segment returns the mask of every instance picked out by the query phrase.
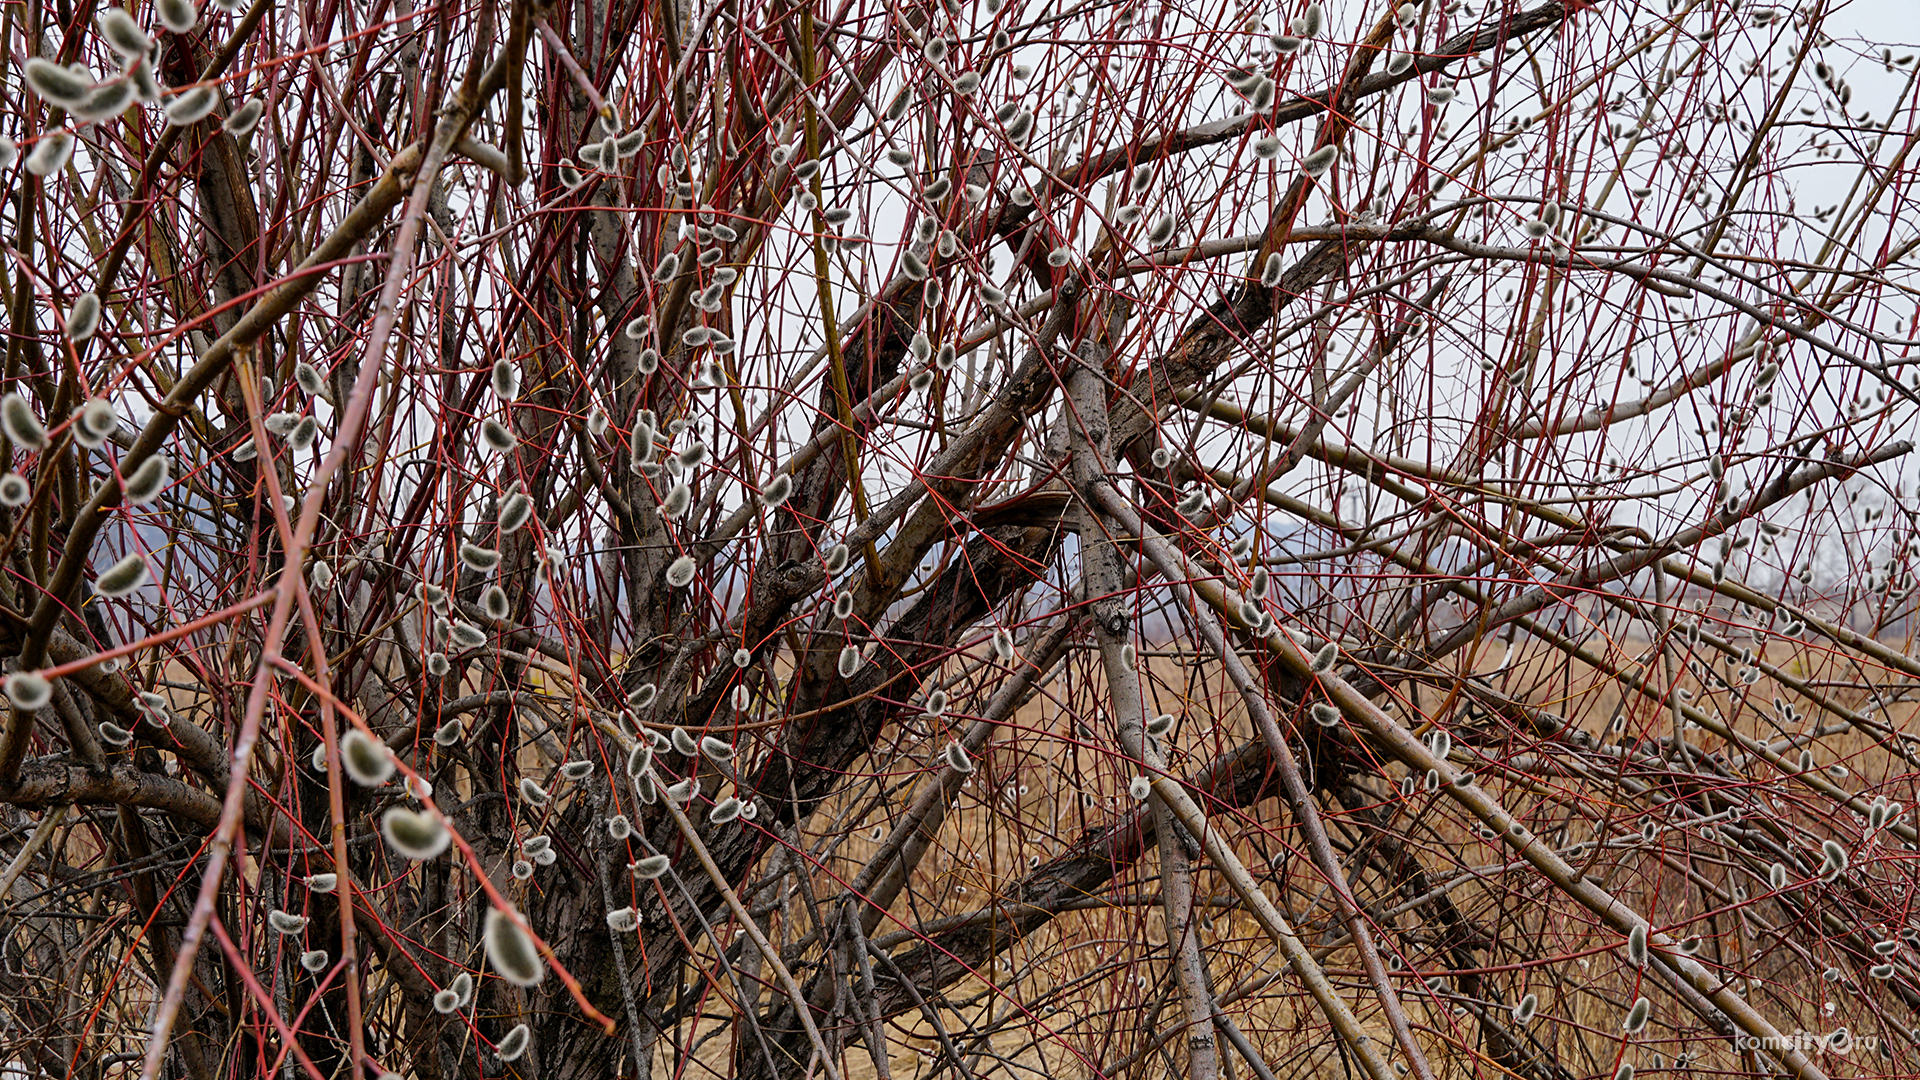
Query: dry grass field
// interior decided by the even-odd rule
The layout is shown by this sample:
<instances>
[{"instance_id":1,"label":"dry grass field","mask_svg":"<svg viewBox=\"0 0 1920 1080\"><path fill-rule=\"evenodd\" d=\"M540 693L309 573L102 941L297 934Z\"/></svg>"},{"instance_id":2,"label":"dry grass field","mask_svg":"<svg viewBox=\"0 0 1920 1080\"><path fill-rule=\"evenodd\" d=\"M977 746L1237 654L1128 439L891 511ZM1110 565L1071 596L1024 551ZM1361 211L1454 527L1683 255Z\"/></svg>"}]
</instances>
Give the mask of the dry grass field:
<instances>
[{"instance_id":1,"label":"dry grass field","mask_svg":"<svg viewBox=\"0 0 1920 1080\"><path fill-rule=\"evenodd\" d=\"M1724 843L1636 781L1630 755L1571 757L1571 729L1585 732L1592 746L1635 748L1672 732L1668 706L1622 688L1614 676L1540 646L1511 650L1496 644L1479 654L1474 671L1515 698L1573 721L1560 743L1477 738L1454 712L1454 759L1480 770L1479 783L1588 875L1678 939L1697 939L1698 954L1785 1032L1824 1036L1845 1028L1857 1041L1829 1044L1825 1060L1842 1076L1852 1054L1911 1055L1910 1026L1856 958L1828 979L1835 955L1783 949L1781 935L1810 928L1816 941L1865 928L1875 940L1894 939L1909 925L1904 905L1874 928L1820 927L1822 902L1776 903L1812 886L1801 871L1776 895L1764 861L1729 857ZM1622 938L1564 897L1438 794L1397 799L1398 768L1360 779L1414 850L1428 880L1485 939L1474 974L1498 997L1463 997L1460 968L1440 945L1446 929L1372 873L1355 875L1424 1048L1447 1080L1496 1072L1467 1007L1482 1006L1504 1019L1525 994L1539 999L1530 1024L1508 1023L1535 1051L1584 1075L1609 1074L1625 1059L1642 1075L1740 1073L1755 1065L1729 1038L1702 1038L1697 1022L1642 986L1649 973L1628 963ZM985 1074L1037 1077L1152 1077L1181 1072L1185 1044L1167 966L1155 860L1150 855L1075 911L1061 914L946 990L934 1012L948 1032L992 1031L962 1044L970 1068ZM1020 710L1004 743L1017 751L969 781L910 886L884 923L877 941L895 949L1003 899L1002 888L1086 833L1139 813L1120 757L1077 724L1084 711L1043 693ZM1766 677L1732 692L1687 679L1688 705L1719 712L1734 731L1784 747L1812 747L1822 768L1854 792L1912 803L1915 772L1899 754L1912 744L1914 707L1896 678L1776 641L1766 659L1839 708L1873 714L1894 738L1831 723L1780 724L1771 704L1783 687ZM1279 1078L1351 1077L1319 1013L1255 921L1203 863L1196 880L1200 933L1221 1007ZM1322 880L1303 857L1284 805L1271 798L1249 808L1220 808L1215 818L1378 1038L1391 1041ZM1737 746L1684 720L1708 782L1722 791L1748 790L1783 829L1810 841L1842 837L1871 878L1861 888L1902 904L1914 879L1914 846L1886 834L1860 839L1866 825L1760 774L1749 788ZM1172 648L1150 658L1155 708L1181 715L1172 747L1192 764L1254 738L1243 708L1215 665L1188 663ZM914 777L903 770L883 797L834 803L819 820L812 888L824 896L844 889L886 832ZM950 1074L933 1018L912 1012L889 1026L888 1071L897 1079ZM715 1038L690 1060L663 1049L656 1075L726 1076L729 1040ZM809 919L791 887L768 923L777 942L805 932ZM938 752L944 731L900 730L894 752L915 760ZM1631 671L1650 662L1646 641L1603 642L1606 661ZM1655 998L1646 1030L1625 1038L1621 1020L1637 996ZM1404 700L1403 718L1430 715L1445 694L1431 686ZM1612 760L1611 797L1568 775ZM719 1001L701 1025L712 1036L740 1021ZM857 1051L851 1075L867 1080L875 1066Z\"/></svg>"}]
</instances>

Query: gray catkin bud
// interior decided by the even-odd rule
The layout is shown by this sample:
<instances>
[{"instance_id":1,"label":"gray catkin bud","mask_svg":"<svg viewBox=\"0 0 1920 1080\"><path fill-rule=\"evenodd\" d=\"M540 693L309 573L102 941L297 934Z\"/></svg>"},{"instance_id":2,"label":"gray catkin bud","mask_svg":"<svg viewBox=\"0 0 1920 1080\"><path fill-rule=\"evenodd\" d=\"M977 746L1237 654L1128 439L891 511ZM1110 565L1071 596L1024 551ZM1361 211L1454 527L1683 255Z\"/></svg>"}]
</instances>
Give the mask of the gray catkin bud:
<instances>
[{"instance_id":1,"label":"gray catkin bud","mask_svg":"<svg viewBox=\"0 0 1920 1080\"><path fill-rule=\"evenodd\" d=\"M829 551L825 564L825 570L829 575L836 574L845 569L851 553L845 544L835 544Z\"/></svg>"},{"instance_id":2,"label":"gray catkin bud","mask_svg":"<svg viewBox=\"0 0 1920 1080\"><path fill-rule=\"evenodd\" d=\"M1332 670L1338 657L1338 647L1336 643L1329 641L1312 656L1310 664L1310 671L1314 674L1326 674Z\"/></svg>"},{"instance_id":3,"label":"gray catkin bud","mask_svg":"<svg viewBox=\"0 0 1920 1080\"><path fill-rule=\"evenodd\" d=\"M1629 934L1627 951L1630 962L1637 967L1644 967L1647 961L1647 929L1645 924L1634 926Z\"/></svg>"},{"instance_id":4,"label":"gray catkin bud","mask_svg":"<svg viewBox=\"0 0 1920 1080\"><path fill-rule=\"evenodd\" d=\"M526 1024L521 1023L509 1030L495 1045L495 1053L501 1062L512 1062L522 1056L530 1046L531 1036L530 1030Z\"/></svg>"},{"instance_id":5,"label":"gray catkin bud","mask_svg":"<svg viewBox=\"0 0 1920 1080\"><path fill-rule=\"evenodd\" d=\"M502 557L498 550L483 547L468 541L463 541L459 548L459 556L462 563L467 569L480 573L490 572L498 566Z\"/></svg>"},{"instance_id":6,"label":"gray catkin bud","mask_svg":"<svg viewBox=\"0 0 1920 1080\"><path fill-rule=\"evenodd\" d=\"M94 85L91 80L70 69L42 57L32 57L25 62L24 74L27 84L39 95L51 103L71 111L82 101Z\"/></svg>"},{"instance_id":7,"label":"gray catkin bud","mask_svg":"<svg viewBox=\"0 0 1920 1080\"><path fill-rule=\"evenodd\" d=\"M25 168L32 175L46 177L62 171L70 160L75 144L74 136L63 129L42 133L26 161Z\"/></svg>"},{"instance_id":8,"label":"gray catkin bud","mask_svg":"<svg viewBox=\"0 0 1920 1080\"><path fill-rule=\"evenodd\" d=\"M173 100L164 107L164 114L169 124L175 126L188 126L204 119L219 105L219 96L212 87L201 86L188 89L176 95Z\"/></svg>"},{"instance_id":9,"label":"gray catkin bud","mask_svg":"<svg viewBox=\"0 0 1920 1080\"><path fill-rule=\"evenodd\" d=\"M944 752L944 756L947 764L954 772L962 774L971 774L974 770L975 766L964 749L958 742L948 744Z\"/></svg>"},{"instance_id":10,"label":"gray catkin bud","mask_svg":"<svg viewBox=\"0 0 1920 1080\"><path fill-rule=\"evenodd\" d=\"M342 766L352 779L363 786L376 787L383 785L391 778L396 768L386 746L354 727L340 738Z\"/></svg>"},{"instance_id":11,"label":"gray catkin bud","mask_svg":"<svg viewBox=\"0 0 1920 1080\"><path fill-rule=\"evenodd\" d=\"M837 662L837 670L842 678L849 678L858 672L863 662L863 658L858 648L852 645L846 645L840 652Z\"/></svg>"},{"instance_id":12,"label":"gray catkin bud","mask_svg":"<svg viewBox=\"0 0 1920 1080\"><path fill-rule=\"evenodd\" d=\"M381 828L383 836L391 847L404 857L418 861L434 858L446 850L452 839L451 833L436 816L401 806L388 808L383 816Z\"/></svg>"},{"instance_id":13,"label":"gray catkin bud","mask_svg":"<svg viewBox=\"0 0 1920 1080\"><path fill-rule=\"evenodd\" d=\"M502 534L510 534L524 526L530 520L532 507L530 498L524 493L516 491L510 494L501 504L499 514L499 527Z\"/></svg>"},{"instance_id":14,"label":"gray catkin bud","mask_svg":"<svg viewBox=\"0 0 1920 1080\"><path fill-rule=\"evenodd\" d=\"M11 392L0 398L0 426L14 443L27 449L36 450L44 449L48 444L46 432L25 397L17 392Z\"/></svg>"},{"instance_id":15,"label":"gray catkin bud","mask_svg":"<svg viewBox=\"0 0 1920 1080\"><path fill-rule=\"evenodd\" d=\"M655 854L636 861L629 866L629 870L636 878L647 880L659 878L666 873L670 866L670 858L663 854Z\"/></svg>"},{"instance_id":16,"label":"gray catkin bud","mask_svg":"<svg viewBox=\"0 0 1920 1080\"><path fill-rule=\"evenodd\" d=\"M96 293L88 292L76 298L66 318L65 329L67 337L76 344L91 338L99 327L102 310L100 301Z\"/></svg>"},{"instance_id":17,"label":"gray catkin bud","mask_svg":"<svg viewBox=\"0 0 1920 1080\"><path fill-rule=\"evenodd\" d=\"M265 101L257 97L248 100L229 114L222 126L225 131L239 138L244 138L253 132L264 115Z\"/></svg>"},{"instance_id":18,"label":"gray catkin bud","mask_svg":"<svg viewBox=\"0 0 1920 1080\"><path fill-rule=\"evenodd\" d=\"M19 709L29 711L36 710L47 705L51 697L51 684L49 680L35 672L17 672L7 677L4 691L11 705Z\"/></svg>"},{"instance_id":19,"label":"gray catkin bud","mask_svg":"<svg viewBox=\"0 0 1920 1080\"><path fill-rule=\"evenodd\" d=\"M1538 1004L1538 997L1530 992L1524 996L1513 1008L1512 1014L1516 1022L1524 1025L1532 1019L1536 1012Z\"/></svg>"},{"instance_id":20,"label":"gray catkin bud","mask_svg":"<svg viewBox=\"0 0 1920 1080\"><path fill-rule=\"evenodd\" d=\"M517 444L517 438L513 433L497 420L489 418L482 422L480 432L483 445L492 454L505 454L511 452Z\"/></svg>"},{"instance_id":21,"label":"gray catkin bud","mask_svg":"<svg viewBox=\"0 0 1920 1080\"><path fill-rule=\"evenodd\" d=\"M156 0L155 9L163 25L170 31L176 34L186 34L193 30L197 22L197 12L191 0Z\"/></svg>"},{"instance_id":22,"label":"gray catkin bud","mask_svg":"<svg viewBox=\"0 0 1920 1080\"><path fill-rule=\"evenodd\" d=\"M484 590L480 599L482 608L487 617L496 621L505 621L511 613L511 603L504 589L496 584Z\"/></svg>"},{"instance_id":23,"label":"gray catkin bud","mask_svg":"<svg viewBox=\"0 0 1920 1080\"><path fill-rule=\"evenodd\" d=\"M143 557L137 553L130 553L98 576L95 582L95 590L98 594L109 597L119 597L127 595L144 584L148 576L148 565Z\"/></svg>"},{"instance_id":24,"label":"gray catkin bud","mask_svg":"<svg viewBox=\"0 0 1920 1080\"><path fill-rule=\"evenodd\" d=\"M513 400L517 397L519 389L519 372L507 359L495 360L490 372L491 385L497 397L504 402Z\"/></svg>"},{"instance_id":25,"label":"gray catkin bud","mask_svg":"<svg viewBox=\"0 0 1920 1080\"><path fill-rule=\"evenodd\" d=\"M1835 841L1826 839L1823 843L1824 872L1831 875L1843 874L1848 868L1849 858L1845 849Z\"/></svg>"},{"instance_id":26,"label":"gray catkin bud","mask_svg":"<svg viewBox=\"0 0 1920 1080\"><path fill-rule=\"evenodd\" d=\"M1331 168L1338 156L1338 146L1328 145L1316 150L1301 161L1301 170L1308 178L1316 180L1327 173Z\"/></svg>"},{"instance_id":27,"label":"gray catkin bud","mask_svg":"<svg viewBox=\"0 0 1920 1080\"><path fill-rule=\"evenodd\" d=\"M692 556L684 555L676 559L669 567L666 573L666 581L672 588L684 588L692 582L697 568L696 563Z\"/></svg>"},{"instance_id":28,"label":"gray catkin bud","mask_svg":"<svg viewBox=\"0 0 1920 1080\"><path fill-rule=\"evenodd\" d=\"M1650 1003L1648 999L1642 997L1635 1000L1623 1022L1622 1029L1629 1034L1637 1034L1645 1028L1650 1015Z\"/></svg>"}]
</instances>

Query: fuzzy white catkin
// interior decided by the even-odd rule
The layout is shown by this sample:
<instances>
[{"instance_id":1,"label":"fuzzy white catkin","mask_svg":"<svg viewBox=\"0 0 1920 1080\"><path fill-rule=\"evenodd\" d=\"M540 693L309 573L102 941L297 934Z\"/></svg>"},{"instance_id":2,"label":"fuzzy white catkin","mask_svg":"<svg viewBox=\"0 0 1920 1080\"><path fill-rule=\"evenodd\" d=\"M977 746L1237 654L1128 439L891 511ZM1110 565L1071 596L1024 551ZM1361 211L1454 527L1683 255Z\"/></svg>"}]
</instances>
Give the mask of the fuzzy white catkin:
<instances>
[{"instance_id":1,"label":"fuzzy white catkin","mask_svg":"<svg viewBox=\"0 0 1920 1080\"><path fill-rule=\"evenodd\" d=\"M126 477L123 492L123 501L132 506L145 505L154 501L170 480L170 460L163 454L156 453L143 462L131 475Z\"/></svg>"},{"instance_id":2,"label":"fuzzy white catkin","mask_svg":"<svg viewBox=\"0 0 1920 1080\"><path fill-rule=\"evenodd\" d=\"M45 132L36 143L25 164L26 170L32 175L45 177L58 173L65 169L72 155L75 143L74 135L63 130Z\"/></svg>"},{"instance_id":3,"label":"fuzzy white catkin","mask_svg":"<svg viewBox=\"0 0 1920 1080\"><path fill-rule=\"evenodd\" d=\"M691 583L695 575L697 567L694 558L689 555L682 555L671 563L666 573L666 581L673 588L683 588Z\"/></svg>"},{"instance_id":4,"label":"fuzzy white catkin","mask_svg":"<svg viewBox=\"0 0 1920 1080\"><path fill-rule=\"evenodd\" d=\"M956 742L948 745L944 752L944 756L947 764L953 771L964 775L974 773L975 766L963 747Z\"/></svg>"},{"instance_id":5,"label":"fuzzy white catkin","mask_svg":"<svg viewBox=\"0 0 1920 1080\"><path fill-rule=\"evenodd\" d=\"M145 583L148 576L148 565L143 557L137 553L130 553L98 576L95 582L95 592L111 598L128 595Z\"/></svg>"},{"instance_id":6,"label":"fuzzy white catkin","mask_svg":"<svg viewBox=\"0 0 1920 1080\"><path fill-rule=\"evenodd\" d=\"M545 965L532 939L518 924L513 916L497 908L489 909L485 920L483 936L489 965L504 979L515 986L530 987L542 981L546 972Z\"/></svg>"},{"instance_id":7,"label":"fuzzy white catkin","mask_svg":"<svg viewBox=\"0 0 1920 1080\"><path fill-rule=\"evenodd\" d=\"M516 1025L495 1044L495 1053L501 1062L513 1062L523 1055L530 1045L531 1037L530 1030L526 1024L522 1023Z\"/></svg>"},{"instance_id":8,"label":"fuzzy white catkin","mask_svg":"<svg viewBox=\"0 0 1920 1080\"><path fill-rule=\"evenodd\" d=\"M439 818L430 813L412 810L406 807L396 806L386 811L382 819L382 835L399 854L416 861L434 858L446 850L452 839L450 832Z\"/></svg>"},{"instance_id":9,"label":"fuzzy white catkin","mask_svg":"<svg viewBox=\"0 0 1920 1080\"><path fill-rule=\"evenodd\" d=\"M20 446L32 450L42 450L49 444L45 430L27 399L18 392L10 392L0 399L0 425L7 437Z\"/></svg>"},{"instance_id":10,"label":"fuzzy white catkin","mask_svg":"<svg viewBox=\"0 0 1920 1080\"><path fill-rule=\"evenodd\" d=\"M5 692L12 706L24 710L34 710L45 706L51 698L51 683L41 675L31 672L17 672L7 678Z\"/></svg>"},{"instance_id":11,"label":"fuzzy white catkin","mask_svg":"<svg viewBox=\"0 0 1920 1080\"><path fill-rule=\"evenodd\" d=\"M355 782L364 786L377 787L385 784L395 772L395 766L387 747L356 728L347 731L340 739L342 767Z\"/></svg>"}]
</instances>

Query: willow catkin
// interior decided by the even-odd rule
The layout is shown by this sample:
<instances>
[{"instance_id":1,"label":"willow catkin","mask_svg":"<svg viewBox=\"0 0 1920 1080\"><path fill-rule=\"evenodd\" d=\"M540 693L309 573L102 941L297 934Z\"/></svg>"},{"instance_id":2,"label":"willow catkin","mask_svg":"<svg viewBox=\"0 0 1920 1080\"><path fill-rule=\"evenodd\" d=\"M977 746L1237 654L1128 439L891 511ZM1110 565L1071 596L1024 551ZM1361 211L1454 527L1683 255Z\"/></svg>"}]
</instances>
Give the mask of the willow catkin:
<instances>
[{"instance_id":1,"label":"willow catkin","mask_svg":"<svg viewBox=\"0 0 1920 1080\"><path fill-rule=\"evenodd\" d=\"M11 441L22 447L32 450L43 450L48 444L47 434L26 398L18 392L10 392L0 399L0 427Z\"/></svg>"},{"instance_id":2,"label":"willow catkin","mask_svg":"<svg viewBox=\"0 0 1920 1080\"><path fill-rule=\"evenodd\" d=\"M93 87L93 80L73 70L41 57L32 57L25 61L23 72L27 85L51 104L72 111L80 105Z\"/></svg>"},{"instance_id":3,"label":"willow catkin","mask_svg":"<svg viewBox=\"0 0 1920 1080\"><path fill-rule=\"evenodd\" d=\"M277 909L269 911L268 922L273 930L284 935L294 935L304 932L309 923L309 918Z\"/></svg>"},{"instance_id":4,"label":"willow catkin","mask_svg":"<svg viewBox=\"0 0 1920 1080\"><path fill-rule=\"evenodd\" d=\"M531 1031L525 1023L515 1024L495 1045L495 1053L501 1062L513 1062L524 1054L530 1045Z\"/></svg>"},{"instance_id":5,"label":"willow catkin","mask_svg":"<svg viewBox=\"0 0 1920 1080\"><path fill-rule=\"evenodd\" d=\"M1622 1030L1629 1034L1636 1034L1644 1029L1649 1019L1651 1006L1649 1000L1643 996L1636 999L1623 1021Z\"/></svg>"},{"instance_id":6,"label":"willow catkin","mask_svg":"<svg viewBox=\"0 0 1920 1080\"><path fill-rule=\"evenodd\" d=\"M388 782L396 769L391 755L386 746L357 728L351 728L340 739L342 767L355 782L363 786L378 787Z\"/></svg>"},{"instance_id":7,"label":"willow catkin","mask_svg":"<svg viewBox=\"0 0 1920 1080\"><path fill-rule=\"evenodd\" d=\"M492 454L503 455L512 451L517 445L517 437L497 420L489 418L482 422L480 430L481 439L486 449Z\"/></svg>"},{"instance_id":8,"label":"willow catkin","mask_svg":"<svg viewBox=\"0 0 1920 1080\"><path fill-rule=\"evenodd\" d=\"M452 836L445 824L435 815L401 806L388 808L382 817L381 832L386 841L397 853L411 860L420 861L435 858L446 850L451 843Z\"/></svg>"},{"instance_id":9,"label":"willow catkin","mask_svg":"<svg viewBox=\"0 0 1920 1080\"><path fill-rule=\"evenodd\" d=\"M29 711L36 710L47 705L51 697L51 684L49 680L35 672L17 672L7 677L5 691L8 700L16 708Z\"/></svg>"},{"instance_id":10,"label":"willow catkin","mask_svg":"<svg viewBox=\"0 0 1920 1080\"><path fill-rule=\"evenodd\" d=\"M243 139L251 134L257 127L264 115L265 103L264 99L256 97L250 99L237 108L231 111L222 125L224 131L238 138Z\"/></svg>"},{"instance_id":11,"label":"willow catkin","mask_svg":"<svg viewBox=\"0 0 1920 1080\"><path fill-rule=\"evenodd\" d=\"M488 618L497 622L507 620L511 613L511 602L505 590L495 583L483 591L480 600L482 610Z\"/></svg>"},{"instance_id":12,"label":"willow catkin","mask_svg":"<svg viewBox=\"0 0 1920 1080\"><path fill-rule=\"evenodd\" d=\"M953 771L964 775L973 773L975 766L963 747L958 742L948 743L944 752L945 762Z\"/></svg>"},{"instance_id":13,"label":"willow catkin","mask_svg":"<svg viewBox=\"0 0 1920 1080\"><path fill-rule=\"evenodd\" d=\"M146 559L134 551L94 578L94 591L103 596L114 598L125 596L146 583ZM4 492L4 484L0 484L0 492Z\"/></svg>"},{"instance_id":14,"label":"willow catkin","mask_svg":"<svg viewBox=\"0 0 1920 1080\"><path fill-rule=\"evenodd\" d=\"M1325 674L1332 670L1338 657L1339 652L1337 643L1329 641L1316 652L1311 659L1310 670L1313 674Z\"/></svg>"},{"instance_id":15,"label":"willow catkin","mask_svg":"<svg viewBox=\"0 0 1920 1080\"><path fill-rule=\"evenodd\" d=\"M1301 161L1301 170L1308 178L1317 180L1329 171L1338 158L1338 146L1328 145L1312 152Z\"/></svg>"},{"instance_id":16,"label":"willow catkin","mask_svg":"<svg viewBox=\"0 0 1920 1080\"><path fill-rule=\"evenodd\" d=\"M541 983L547 970L531 937L518 923L514 916L498 908L491 908L486 914L483 936L488 964L504 979L515 986L530 987Z\"/></svg>"},{"instance_id":17,"label":"willow catkin","mask_svg":"<svg viewBox=\"0 0 1920 1080\"><path fill-rule=\"evenodd\" d=\"M54 175L65 169L72 156L75 144L74 135L62 129L43 133L36 142L25 163L25 169L32 175L43 177Z\"/></svg>"},{"instance_id":18,"label":"willow catkin","mask_svg":"<svg viewBox=\"0 0 1920 1080\"><path fill-rule=\"evenodd\" d=\"M69 340L75 343L85 342L93 336L100 325L102 309L99 297L93 291L82 294L74 300L65 320L65 333Z\"/></svg>"},{"instance_id":19,"label":"willow catkin","mask_svg":"<svg viewBox=\"0 0 1920 1080\"><path fill-rule=\"evenodd\" d=\"M462 563L467 569L480 573L492 572L501 562L501 551L484 547L464 540L459 547L459 556Z\"/></svg>"},{"instance_id":20,"label":"willow catkin","mask_svg":"<svg viewBox=\"0 0 1920 1080\"><path fill-rule=\"evenodd\" d=\"M189 126L202 120L212 113L219 103L219 95L214 88L206 86L188 88L179 93L164 107L163 112L169 125L176 126Z\"/></svg>"}]
</instances>

